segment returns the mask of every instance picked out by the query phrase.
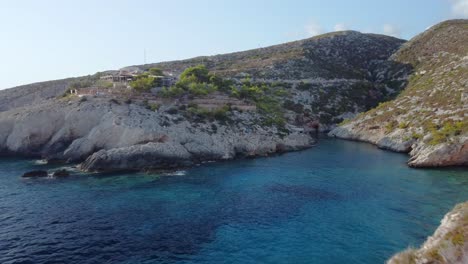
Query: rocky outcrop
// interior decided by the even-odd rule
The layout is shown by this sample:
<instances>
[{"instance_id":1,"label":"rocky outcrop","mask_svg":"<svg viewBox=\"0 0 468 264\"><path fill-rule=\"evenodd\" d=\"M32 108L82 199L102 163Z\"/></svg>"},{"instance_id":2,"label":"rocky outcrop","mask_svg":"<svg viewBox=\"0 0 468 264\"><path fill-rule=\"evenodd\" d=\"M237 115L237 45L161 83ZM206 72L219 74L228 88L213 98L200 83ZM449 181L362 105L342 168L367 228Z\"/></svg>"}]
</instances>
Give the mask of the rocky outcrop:
<instances>
[{"instance_id":1,"label":"rocky outcrop","mask_svg":"<svg viewBox=\"0 0 468 264\"><path fill-rule=\"evenodd\" d=\"M468 166L468 136L462 136L464 137L457 138L454 142L438 144L438 145L419 144L415 144L414 147L410 153L411 157L408 164L413 167L432 167L455 166Z\"/></svg>"},{"instance_id":2,"label":"rocky outcrop","mask_svg":"<svg viewBox=\"0 0 468 264\"><path fill-rule=\"evenodd\" d=\"M61 170L54 171L52 175L54 177L66 177L70 176L70 172L65 169L59 169Z\"/></svg>"},{"instance_id":3,"label":"rocky outcrop","mask_svg":"<svg viewBox=\"0 0 468 264\"><path fill-rule=\"evenodd\" d=\"M0 113L0 149L6 152L22 155L38 156L49 160L61 160L71 162L83 162L81 169L89 171L134 170L149 169L171 168L190 165L209 160L225 160L243 156L259 156L268 155L278 152L297 150L312 146L314 140L308 135L290 131L286 134L273 127L258 125L259 115L255 112L240 112L235 110L229 111L228 121L206 120L188 120L183 111L169 113L163 110L156 112L136 104L126 104L113 100L90 98L86 100L72 98L51 101L26 108L18 108Z\"/></svg>"},{"instance_id":4,"label":"rocky outcrop","mask_svg":"<svg viewBox=\"0 0 468 264\"><path fill-rule=\"evenodd\" d=\"M118 170L138 170L143 169L147 170L172 168L192 165L190 153L181 145L177 143L147 143L147 144L121 148L117 148L108 150L100 150L89 157L81 166L82 170L91 171Z\"/></svg>"},{"instance_id":5,"label":"rocky outcrop","mask_svg":"<svg viewBox=\"0 0 468 264\"><path fill-rule=\"evenodd\" d=\"M27 172L22 175L23 178L33 178L48 177L48 173L47 171L39 170L34 170L36 171L31 171Z\"/></svg>"},{"instance_id":6,"label":"rocky outcrop","mask_svg":"<svg viewBox=\"0 0 468 264\"><path fill-rule=\"evenodd\" d=\"M464 264L468 263L468 202L457 205L457 206L443 218L440 225L432 236L427 239L420 249L409 249L392 257L387 263L392 264Z\"/></svg>"},{"instance_id":7,"label":"rocky outcrop","mask_svg":"<svg viewBox=\"0 0 468 264\"><path fill-rule=\"evenodd\" d=\"M412 39L393 55L390 59L405 64L412 65L414 72L409 76L408 84L403 92L394 100L381 104L377 107L352 119L329 133L330 136L346 139L369 142L380 147L396 151L409 153L411 157L408 164L415 167L468 166L468 45L468 20L453 20L441 23Z\"/></svg>"},{"instance_id":8,"label":"rocky outcrop","mask_svg":"<svg viewBox=\"0 0 468 264\"><path fill-rule=\"evenodd\" d=\"M468 136L455 137L450 141L434 145L412 137L408 132L403 129L398 129L390 133L384 133L385 129L375 128L356 128L354 123L341 126L334 129L328 133L329 136L343 139L367 142L375 145L382 149L386 149L397 152L407 153L411 156L408 161L408 165L414 167L436 167L459 166L468 166Z\"/></svg>"}]
</instances>

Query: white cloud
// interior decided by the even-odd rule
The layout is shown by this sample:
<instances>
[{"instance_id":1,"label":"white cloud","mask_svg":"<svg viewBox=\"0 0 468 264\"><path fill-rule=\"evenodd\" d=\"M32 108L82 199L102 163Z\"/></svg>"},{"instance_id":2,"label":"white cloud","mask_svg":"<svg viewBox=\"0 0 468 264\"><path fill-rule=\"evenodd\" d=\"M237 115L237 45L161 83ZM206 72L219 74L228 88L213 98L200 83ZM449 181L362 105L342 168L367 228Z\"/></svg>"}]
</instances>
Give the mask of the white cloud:
<instances>
[{"instance_id":1,"label":"white cloud","mask_svg":"<svg viewBox=\"0 0 468 264\"><path fill-rule=\"evenodd\" d=\"M348 30L348 29L347 25L346 25L342 23L339 23L334 26L334 31L343 31Z\"/></svg>"},{"instance_id":2,"label":"white cloud","mask_svg":"<svg viewBox=\"0 0 468 264\"><path fill-rule=\"evenodd\" d=\"M468 0L451 0L452 7L451 7L453 15L460 18L468 18Z\"/></svg>"},{"instance_id":3,"label":"white cloud","mask_svg":"<svg viewBox=\"0 0 468 264\"><path fill-rule=\"evenodd\" d=\"M316 21L312 21L304 27L308 36L314 36L319 35L323 33L324 33L324 31L320 24Z\"/></svg>"},{"instance_id":4,"label":"white cloud","mask_svg":"<svg viewBox=\"0 0 468 264\"><path fill-rule=\"evenodd\" d=\"M383 27L383 32L384 34L396 37L400 37L401 33L400 29L397 27L393 25L389 24L385 24Z\"/></svg>"}]
</instances>

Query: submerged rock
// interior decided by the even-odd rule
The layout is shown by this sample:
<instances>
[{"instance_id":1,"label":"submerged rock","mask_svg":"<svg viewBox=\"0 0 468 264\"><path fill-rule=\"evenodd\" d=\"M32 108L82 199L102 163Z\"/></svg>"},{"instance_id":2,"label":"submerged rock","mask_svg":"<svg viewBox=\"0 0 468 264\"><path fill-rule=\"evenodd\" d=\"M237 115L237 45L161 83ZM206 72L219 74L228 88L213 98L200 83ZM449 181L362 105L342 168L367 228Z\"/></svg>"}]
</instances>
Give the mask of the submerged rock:
<instances>
[{"instance_id":1,"label":"submerged rock","mask_svg":"<svg viewBox=\"0 0 468 264\"><path fill-rule=\"evenodd\" d=\"M445 215L440 225L432 236L428 238L420 249L408 249L392 257L386 264L464 264L468 263L468 202L465 202L456 206L452 211Z\"/></svg>"},{"instance_id":2,"label":"submerged rock","mask_svg":"<svg viewBox=\"0 0 468 264\"><path fill-rule=\"evenodd\" d=\"M43 170L33 170L35 171L30 171L23 174L22 177L25 178L31 178L46 177L48 176L48 172Z\"/></svg>"},{"instance_id":3,"label":"submerged rock","mask_svg":"<svg viewBox=\"0 0 468 264\"><path fill-rule=\"evenodd\" d=\"M53 173L54 178L55 177L66 177L70 175L70 174L67 170L63 169L56 171Z\"/></svg>"}]
</instances>

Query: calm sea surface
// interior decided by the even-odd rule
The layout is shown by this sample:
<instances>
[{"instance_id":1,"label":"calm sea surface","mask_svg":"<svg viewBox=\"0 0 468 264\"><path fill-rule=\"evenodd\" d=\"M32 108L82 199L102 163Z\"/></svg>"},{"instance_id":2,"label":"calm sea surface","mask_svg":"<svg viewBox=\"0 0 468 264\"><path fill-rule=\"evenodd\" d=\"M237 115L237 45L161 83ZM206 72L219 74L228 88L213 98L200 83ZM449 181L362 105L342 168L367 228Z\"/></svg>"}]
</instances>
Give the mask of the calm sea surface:
<instances>
[{"instance_id":1,"label":"calm sea surface","mask_svg":"<svg viewBox=\"0 0 468 264\"><path fill-rule=\"evenodd\" d=\"M75 173L66 179L20 179L20 175L27 170L56 168L30 160L0 159L0 263L252 263L382 263L394 253L412 245L417 246L434 231L444 214L457 203L468 200L468 171L463 169L437 170L410 169L405 164L407 156L380 150L368 144L334 140L320 140L320 145L309 150L268 158L208 164L184 171L163 175L125 174L103 175Z\"/></svg>"}]
</instances>

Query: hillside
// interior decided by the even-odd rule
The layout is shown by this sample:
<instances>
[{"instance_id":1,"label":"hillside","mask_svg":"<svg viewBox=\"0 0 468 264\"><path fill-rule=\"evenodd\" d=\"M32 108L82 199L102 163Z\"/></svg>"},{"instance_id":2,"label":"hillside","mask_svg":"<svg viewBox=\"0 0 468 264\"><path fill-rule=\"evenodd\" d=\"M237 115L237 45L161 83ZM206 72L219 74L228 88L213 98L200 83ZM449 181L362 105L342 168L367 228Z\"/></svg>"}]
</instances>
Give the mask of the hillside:
<instances>
[{"instance_id":1,"label":"hillside","mask_svg":"<svg viewBox=\"0 0 468 264\"><path fill-rule=\"evenodd\" d=\"M237 78L243 78L248 75L260 79L273 81L283 80L303 80L319 78L328 79L340 78L347 79L367 79L373 82L378 70L378 62L386 61L391 54L405 41L388 36L372 34L364 34L354 31L343 31L330 33L303 40L257 49L220 55L204 57L199 57L187 60L132 66L142 69L157 67L178 74L188 67L200 64L205 64L209 70L228 77Z\"/></svg>"},{"instance_id":2,"label":"hillside","mask_svg":"<svg viewBox=\"0 0 468 264\"><path fill-rule=\"evenodd\" d=\"M4 90L0 90L0 112L15 108L39 104L46 102L48 100L53 100L62 95L66 92L71 83L87 80L96 80L99 74L94 75L86 76L41 82L19 86Z\"/></svg>"},{"instance_id":3,"label":"hillside","mask_svg":"<svg viewBox=\"0 0 468 264\"><path fill-rule=\"evenodd\" d=\"M68 85L72 80L73 78L66 79L53 81L42 82L26 85L18 86L10 89L0 90L0 111L5 111L10 109L27 105L40 103L48 99L54 98L59 94L63 94L66 90Z\"/></svg>"},{"instance_id":4,"label":"hillside","mask_svg":"<svg viewBox=\"0 0 468 264\"><path fill-rule=\"evenodd\" d=\"M350 121L332 131L330 135L342 138L365 141L376 144L380 147L402 152L410 152L409 166L437 166L468 165L468 20L453 20L438 24L412 39L392 56L391 60L397 63L410 64L413 68L413 72L405 89L396 99L382 104Z\"/></svg>"},{"instance_id":5,"label":"hillside","mask_svg":"<svg viewBox=\"0 0 468 264\"><path fill-rule=\"evenodd\" d=\"M345 31L330 33L307 39L265 48L208 57L200 57L187 60L126 67L125 69L135 69L146 70L153 67L157 67L177 75L188 67L200 64L206 65L209 70L223 77L239 81L248 77L253 83L270 85L288 90L288 95L282 98L287 107L291 121L300 120L320 122L322 130L326 130L345 118L370 109L380 102L394 98L406 83L407 77L411 69L409 65L394 61L387 60L405 41L387 36L372 34L365 34L354 31Z\"/></svg>"},{"instance_id":6,"label":"hillside","mask_svg":"<svg viewBox=\"0 0 468 264\"><path fill-rule=\"evenodd\" d=\"M285 89L289 93L282 100L288 110L291 121L300 120L319 122L322 130L326 130L331 126L342 121L344 117L348 117L375 107L378 103L394 97L404 86L409 68L408 66L388 59L405 41L387 36L372 34L364 34L353 31L344 31L331 33L307 39L265 48L214 56L128 67L123 69L133 69L146 70L153 67L158 67L177 76L188 67L203 64L212 72L222 77L238 81L248 78L255 84L273 86L278 90ZM91 76L33 84L0 91L0 111L38 103L62 95L71 83L79 80L96 78L99 74Z\"/></svg>"}]
</instances>

